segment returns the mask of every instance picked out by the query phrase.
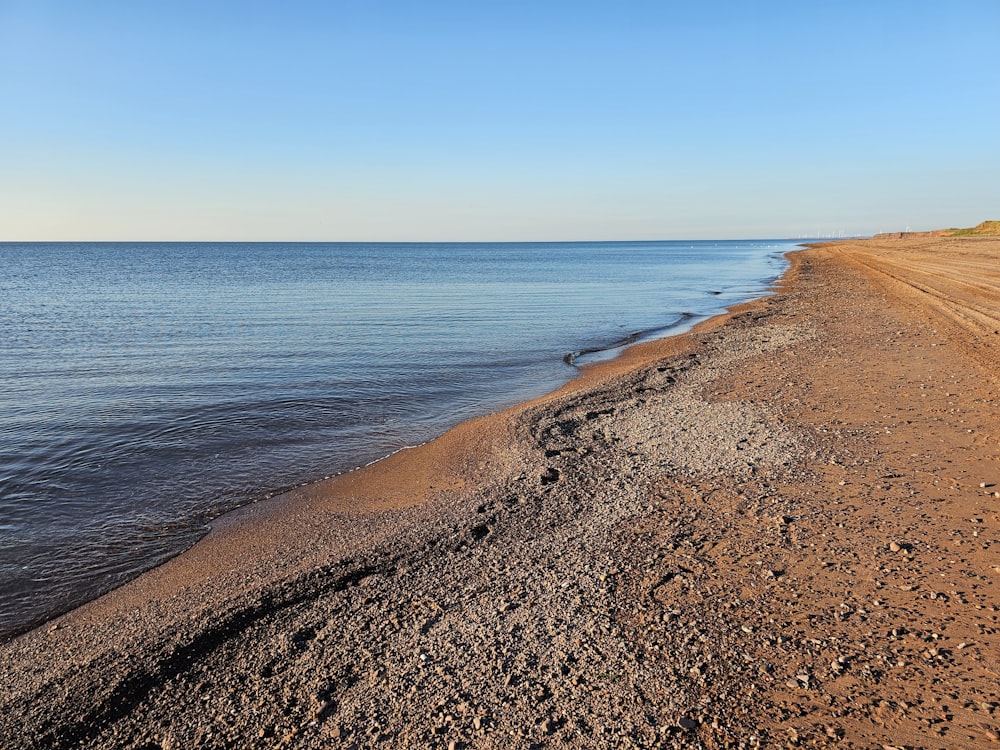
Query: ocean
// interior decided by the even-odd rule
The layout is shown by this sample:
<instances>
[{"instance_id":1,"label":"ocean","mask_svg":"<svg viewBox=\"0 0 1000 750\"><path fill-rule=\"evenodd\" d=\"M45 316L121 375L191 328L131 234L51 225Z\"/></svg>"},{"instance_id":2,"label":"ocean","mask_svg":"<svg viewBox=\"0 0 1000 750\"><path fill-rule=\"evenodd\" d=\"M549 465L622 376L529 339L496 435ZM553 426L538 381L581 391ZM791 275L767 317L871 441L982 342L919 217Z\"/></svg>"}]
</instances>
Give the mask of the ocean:
<instances>
[{"instance_id":1,"label":"ocean","mask_svg":"<svg viewBox=\"0 0 1000 750\"><path fill-rule=\"evenodd\" d=\"M0 638L9 637L99 595L187 548L204 534L212 518L243 504L374 461L402 447L426 441L458 422L546 393L573 378L576 365L610 355L627 342L677 333L735 303L763 295L784 269L794 241L746 241L531 243L0 243Z\"/></svg>"}]
</instances>

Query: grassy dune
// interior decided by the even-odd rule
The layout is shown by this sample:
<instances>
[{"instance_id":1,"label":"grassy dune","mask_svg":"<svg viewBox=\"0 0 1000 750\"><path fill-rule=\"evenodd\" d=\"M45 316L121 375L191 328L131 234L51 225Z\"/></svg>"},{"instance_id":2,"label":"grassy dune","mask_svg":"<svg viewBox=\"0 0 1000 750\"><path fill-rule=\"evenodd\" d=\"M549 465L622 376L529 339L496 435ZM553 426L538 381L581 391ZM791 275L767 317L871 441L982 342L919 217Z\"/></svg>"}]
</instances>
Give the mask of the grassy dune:
<instances>
[{"instance_id":1,"label":"grassy dune","mask_svg":"<svg viewBox=\"0 0 1000 750\"><path fill-rule=\"evenodd\" d=\"M979 225L970 228L954 229L948 230L949 236L1000 236L1000 221L982 221Z\"/></svg>"}]
</instances>

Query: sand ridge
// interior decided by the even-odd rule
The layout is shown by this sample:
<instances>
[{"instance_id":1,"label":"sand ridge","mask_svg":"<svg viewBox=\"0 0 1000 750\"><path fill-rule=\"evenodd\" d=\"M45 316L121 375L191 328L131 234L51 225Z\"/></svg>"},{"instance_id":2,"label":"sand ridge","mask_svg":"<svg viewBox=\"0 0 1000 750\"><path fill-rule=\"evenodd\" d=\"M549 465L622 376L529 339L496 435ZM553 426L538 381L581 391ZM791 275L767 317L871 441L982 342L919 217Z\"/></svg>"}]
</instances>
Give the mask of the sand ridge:
<instances>
[{"instance_id":1,"label":"sand ridge","mask_svg":"<svg viewBox=\"0 0 1000 750\"><path fill-rule=\"evenodd\" d=\"M779 294L739 308L681 337L633 348L547 398L473 422L386 462L230 516L195 549L110 595L1 647L0 744L5 747L786 747L982 747L998 740L1000 728L1000 471L995 369L998 339L987 323L997 311L992 290L1000 241L952 238L834 244L798 252Z\"/></svg>"}]
</instances>

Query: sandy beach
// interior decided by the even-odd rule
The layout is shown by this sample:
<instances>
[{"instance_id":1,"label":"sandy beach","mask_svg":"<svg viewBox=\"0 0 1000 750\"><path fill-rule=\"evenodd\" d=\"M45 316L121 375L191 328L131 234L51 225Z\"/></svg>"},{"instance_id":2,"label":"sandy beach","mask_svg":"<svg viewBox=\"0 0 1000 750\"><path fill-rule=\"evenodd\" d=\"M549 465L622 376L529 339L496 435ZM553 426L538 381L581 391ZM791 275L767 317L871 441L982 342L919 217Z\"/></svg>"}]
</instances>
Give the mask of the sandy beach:
<instances>
[{"instance_id":1,"label":"sandy beach","mask_svg":"<svg viewBox=\"0 0 1000 750\"><path fill-rule=\"evenodd\" d=\"M0 647L0 748L386 747L442 748L813 747L982 748L1000 744L1000 238L907 237L819 245L796 253L776 293L706 322L687 335L635 346L543 399L461 425L436 440L358 471L229 514L195 547L132 583Z\"/></svg>"}]
</instances>

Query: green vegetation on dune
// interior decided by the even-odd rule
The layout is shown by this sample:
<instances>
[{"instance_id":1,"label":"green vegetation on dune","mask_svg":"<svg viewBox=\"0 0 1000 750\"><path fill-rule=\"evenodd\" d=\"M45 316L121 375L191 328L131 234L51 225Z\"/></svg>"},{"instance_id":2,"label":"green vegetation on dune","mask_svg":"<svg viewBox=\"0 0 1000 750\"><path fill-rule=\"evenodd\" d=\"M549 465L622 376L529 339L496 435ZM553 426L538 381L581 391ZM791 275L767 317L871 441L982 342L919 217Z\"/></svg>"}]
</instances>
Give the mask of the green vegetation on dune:
<instances>
[{"instance_id":1,"label":"green vegetation on dune","mask_svg":"<svg viewBox=\"0 0 1000 750\"><path fill-rule=\"evenodd\" d=\"M949 236L1000 236L1000 221L984 221L975 227L959 229L949 229Z\"/></svg>"}]
</instances>

